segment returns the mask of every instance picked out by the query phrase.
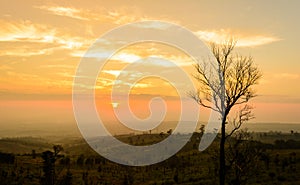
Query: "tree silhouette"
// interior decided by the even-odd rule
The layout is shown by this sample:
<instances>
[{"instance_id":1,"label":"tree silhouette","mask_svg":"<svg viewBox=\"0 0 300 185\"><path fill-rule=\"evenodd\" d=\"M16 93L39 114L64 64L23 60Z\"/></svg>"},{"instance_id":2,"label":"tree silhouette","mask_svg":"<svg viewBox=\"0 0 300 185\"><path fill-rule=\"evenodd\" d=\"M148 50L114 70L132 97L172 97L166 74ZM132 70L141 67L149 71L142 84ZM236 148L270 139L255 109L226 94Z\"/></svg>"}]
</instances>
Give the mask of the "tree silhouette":
<instances>
[{"instance_id":1,"label":"tree silhouette","mask_svg":"<svg viewBox=\"0 0 300 185\"><path fill-rule=\"evenodd\" d=\"M42 180L42 184L47 185L53 185L54 183L54 165L55 161L54 157L53 152L49 151L46 151L42 153L42 157L44 161L43 162L43 166L44 176Z\"/></svg>"},{"instance_id":2,"label":"tree silhouette","mask_svg":"<svg viewBox=\"0 0 300 185\"><path fill-rule=\"evenodd\" d=\"M54 184L56 179L55 172L55 163L59 156L59 154L63 149L64 148L60 145L54 145L53 148L54 152L50 151L49 150L42 153L43 163L44 178L42 179L42 183L46 185L52 185Z\"/></svg>"},{"instance_id":3,"label":"tree silhouette","mask_svg":"<svg viewBox=\"0 0 300 185\"><path fill-rule=\"evenodd\" d=\"M170 129L167 131L167 134L171 135L173 131L174 130Z\"/></svg>"},{"instance_id":4,"label":"tree silhouette","mask_svg":"<svg viewBox=\"0 0 300 185\"><path fill-rule=\"evenodd\" d=\"M220 185L225 185L225 140L240 128L242 124L252 118L251 109L253 108L246 103L252 98L256 96L252 86L258 83L258 81L262 76L258 68L254 65L252 57L246 57L237 54L233 56L233 50L236 43L232 38L223 44L219 44L211 43L211 49L217 62L217 67L210 69L205 65L199 63L195 65L196 73L194 77L200 84L198 92L193 92L189 95L197 101L200 106L211 109L220 113L221 125L220 153L219 158L220 163L219 176ZM236 117L230 121L228 118L229 114L234 106L240 105L240 111L238 111ZM233 129L226 135L226 126L231 122ZM211 79L212 70L214 70L219 75L215 79Z\"/></svg>"},{"instance_id":5,"label":"tree silhouette","mask_svg":"<svg viewBox=\"0 0 300 185\"><path fill-rule=\"evenodd\" d=\"M32 153L33 154L31 154L33 159L37 158L36 157L36 152L33 148Z\"/></svg>"},{"instance_id":6,"label":"tree silhouette","mask_svg":"<svg viewBox=\"0 0 300 185\"><path fill-rule=\"evenodd\" d=\"M78 158L76 162L78 166L83 166L85 158L83 154L81 154Z\"/></svg>"},{"instance_id":7,"label":"tree silhouette","mask_svg":"<svg viewBox=\"0 0 300 185\"><path fill-rule=\"evenodd\" d=\"M203 135L205 130L205 125L201 124L200 128L199 128L201 135Z\"/></svg>"},{"instance_id":8,"label":"tree silhouette","mask_svg":"<svg viewBox=\"0 0 300 185\"><path fill-rule=\"evenodd\" d=\"M15 155L13 154L9 154L0 152L0 165L1 163L8 164L14 164L15 160Z\"/></svg>"}]
</instances>

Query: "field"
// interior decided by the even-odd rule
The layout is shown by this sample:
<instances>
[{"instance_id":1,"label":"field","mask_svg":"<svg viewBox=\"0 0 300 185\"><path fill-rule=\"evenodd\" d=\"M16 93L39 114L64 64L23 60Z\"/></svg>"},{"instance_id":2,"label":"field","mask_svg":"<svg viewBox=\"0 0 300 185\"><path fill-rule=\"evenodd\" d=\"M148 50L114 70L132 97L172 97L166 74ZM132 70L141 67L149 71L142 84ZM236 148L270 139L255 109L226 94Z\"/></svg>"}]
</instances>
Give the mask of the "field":
<instances>
[{"instance_id":1,"label":"field","mask_svg":"<svg viewBox=\"0 0 300 185\"><path fill-rule=\"evenodd\" d=\"M48 139L27 137L17 138L1 138L0 143L0 184L6 185L13 184L70 184L96 185L105 184L109 185L114 184L154 184L158 185L177 184L218 184L218 137L215 141L208 149L203 152L198 151L199 141L201 137L201 133L194 133L191 139L181 151L164 162L148 166L138 167L133 167L116 164L102 157L92 150L81 137ZM270 132L268 133L250 133L250 139L244 140L230 139L227 145L227 184L300 184L300 135L296 133L283 134L278 132ZM120 141L134 145L148 145L162 140L169 135L165 134L149 134L116 136ZM62 146L57 151L54 146Z\"/></svg>"}]
</instances>

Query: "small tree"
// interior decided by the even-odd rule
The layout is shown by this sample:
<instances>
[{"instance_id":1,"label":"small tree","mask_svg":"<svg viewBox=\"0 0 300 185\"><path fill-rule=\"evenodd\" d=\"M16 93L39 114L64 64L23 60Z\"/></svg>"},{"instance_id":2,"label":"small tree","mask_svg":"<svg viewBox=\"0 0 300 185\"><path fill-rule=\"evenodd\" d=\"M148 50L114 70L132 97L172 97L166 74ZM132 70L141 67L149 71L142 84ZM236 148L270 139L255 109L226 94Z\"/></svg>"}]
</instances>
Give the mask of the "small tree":
<instances>
[{"instance_id":1,"label":"small tree","mask_svg":"<svg viewBox=\"0 0 300 185\"><path fill-rule=\"evenodd\" d=\"M59 156L59 154L63 149L64 148L60 145L54 145L53 148L54 152L49 151L49 150L42 153L42 157L44 161L43 162L43 169L44 173L43 184L48 185L52 185L54 184L56 179L55 172L55 163Z\"/></svg>"},{"instance_id":2,"label":"small tree","mask_svg":"<svg viewBox=\"0 0 300 185\"><path fill-rule=\"evenodd\" d=\"M167 134L171 135L173 131L174 130L170 129L167 131Z\"/></svg>"},{"instance_id":3,"label":"small tree","mask_svg":"<svg viewBox=\"0 0 300 185\"><path fill-rule=\"evenodd\" d=\"M42 157L44 161L43 162L43 166L44 176L42 180L42 184L47 185L53 185L55 181L54 178L55 180L55 165L54 167L55 159L53 154L54 153L50 151L46 151L42 153Z\"/></svg>"},{"instance_id":4,"label":"small tree","mask_svg":"<svg viewBox=\"0 0 300 185\"><path fill-rule=\"evenodd\" d=\"M205 125L201 124L200 128L199 128L201 135L203 135L205 130Z\"/></svg>"},{"instance_id":5,"label":"small tree","mask_svg":"<svg viewBox=\"0 0 300 185\"><path fill-rule=\"evenodd\" d=\"M232 53L236 43L234 40L230 40L223 44L219 44L211 43L211 50L217 62L217 67L210 69L205 65L199 63L195 65L196 73L194 76L200 84L198 92L191 93L192 98L196 100L200 106L211 109L220 113L221 125L220 153L219 158L220 163L219 176L220 185L225 185L225 140L240 128L242 124L252 118L251 109L253 108L247 104L249 100L256 96L252 86L258 83L258 81L262 76L258 68L254 65L252 57L247 57ZM238 113L236 118L230 121L228 117L232 109L235 105L240 105L241 109ZM226 126L229 122L233 125L233 129L226 135ZM212 69L219 76L215 79L211 79Z\"/></svg>"},{"instance_id":6,"label":"small tree","mask_svg":"<svg viewBox=\"0 0 300 185\"><path fill-rule=\"evenodd\" d=\"M36 152L33 148L32 153L32 158L35 159L36 157Z\"/></svg>"}]
</instances>

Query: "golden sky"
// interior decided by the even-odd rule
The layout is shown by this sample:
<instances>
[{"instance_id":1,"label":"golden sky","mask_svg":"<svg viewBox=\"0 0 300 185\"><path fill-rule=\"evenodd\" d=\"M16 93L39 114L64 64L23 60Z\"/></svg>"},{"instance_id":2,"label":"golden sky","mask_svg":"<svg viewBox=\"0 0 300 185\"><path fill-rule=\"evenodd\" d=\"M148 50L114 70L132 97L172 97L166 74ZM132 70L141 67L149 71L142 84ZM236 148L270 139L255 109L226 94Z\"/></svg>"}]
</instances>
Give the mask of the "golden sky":
<instances>
[{"instance_id":1,"label":"golden sky","mask_svg":"<svg viewBox=\"0 0 300 185\"><path fill-rule=\"evenodd\" d=\"M102 35L112 29L124 24L144 20L158 20L171 22L184 26L205 42L221 42L230 36L237 39L236 51L246 55L252 55L256 63L263 72L263 77L256 89L259 96L252 101L255 108L256 122L269 122L300 123L300 117L300 57L299 52L300 46L299 1L240 1L236 0L224 1L201 1L197 0L181 1L160 1L156 3L152 1L131 1L127 0L109 1L90 0L84 1L41 1L31 0L23 1L12 0L0 2L0 113L1 123L12 122L38 122L47 119L52 119L58 121L73 121L71 98L72 98L72 85L77 66L86 50ZM191 59L180 51L165 45L154 43L144 43L130 46L121 50L112 57L109 63L100 74L95 89L99 108L110 109L112 105L107 96L110 92L113 81L117 76L122 68L136 60L149 57L159 57L174 61L178 65L192 75L193 69ZM142 117L147 116L147 100L150 95L159 95L167 98L172 112L176 111L174 107L174 98L177 94L174 88L160 79L148 78L138 82L131 92L133 107L137 107L136 113ZM169 116L168 120L177 119L176 116ZM163 70L168 70L168 66L164 66Z\"/></svg>"}]
</instances>

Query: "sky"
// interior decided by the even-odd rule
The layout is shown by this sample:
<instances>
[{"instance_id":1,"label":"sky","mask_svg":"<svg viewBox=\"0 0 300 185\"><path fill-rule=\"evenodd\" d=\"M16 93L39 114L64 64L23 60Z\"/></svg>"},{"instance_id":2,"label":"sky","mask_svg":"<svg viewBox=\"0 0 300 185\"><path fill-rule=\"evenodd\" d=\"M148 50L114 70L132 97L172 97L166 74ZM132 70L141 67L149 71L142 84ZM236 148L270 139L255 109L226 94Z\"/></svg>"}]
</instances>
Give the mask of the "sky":
<instances>
[{"instance_id":1,"label":"sky","mask_svg":"<svg viewBox=\"0 0 300 185\"><path fill-rule=\"evenodd\" d=\"M34 123L48 124L57 123L75 123L72 108L72 87L76 70L85 52L102 35L122 25L138 21L153 20L166 21L185 27L206 43L213 42L220 43L231 36L238 40L235 51L247 56L251 55L263 74L259 84L254 87L258 96L251 101L256 118L253 122L300 123L300 117L300 62L299 49L300 37L299 10L300 2L296 0L286 1L281 0L251 1L240 1L236 0L224 1L201 1L197 0L181 1L162 1L155 3L151 1L131 1L127 0L107 1L92 0L82 1L53 1L31 0L23 1L12 0L0 2L0 119L0 126L4 128L9 125L19 126ZM97 107L105 120L115 120L112 110L118 108L120 102L111 102L110 96L112 85L122 69L134 61L151 57L158 57L173 61L189 74L193 74L194 70L191 60L186 54L175 48L159 43L141 43L128 46L115 53L99 75L95 87ZM156 96L164 97L169 111L165 120L178 120L178 104L176 104L178 93L172 86L162 79L152 78L145 78L137 82L130 92L130 103L133 110L139 118L144 118L150 115L148 104L151 97ZM201 109L203 117L199 120L207 120L208 111ZM162 63L161 67L162 71L167 71L172 69ZM104 48L109 50L112 44ZM135 74L141 69L137 68Z\"/></svg>"}]
</instances>

